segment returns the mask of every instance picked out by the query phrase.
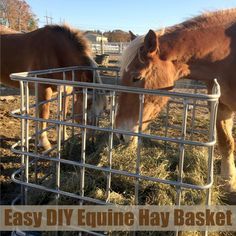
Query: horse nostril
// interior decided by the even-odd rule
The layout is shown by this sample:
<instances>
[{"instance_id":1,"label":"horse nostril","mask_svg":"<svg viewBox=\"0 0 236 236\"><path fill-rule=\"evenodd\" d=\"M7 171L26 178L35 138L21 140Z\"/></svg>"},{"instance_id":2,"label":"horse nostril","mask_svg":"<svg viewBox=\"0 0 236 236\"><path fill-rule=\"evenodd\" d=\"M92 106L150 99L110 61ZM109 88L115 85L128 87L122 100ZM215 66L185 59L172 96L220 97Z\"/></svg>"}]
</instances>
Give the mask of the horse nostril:
<instances>
[{"instance_id":1,"label":"horse nostril","mask_svg":"<svg viewBox=\"0 0 236 236\"><path fill-rule=\"evenodd\" d=\"M125 141L124 137L121 133L119 137L120 141L125 142Z\"/></svg>"}]
</instances>

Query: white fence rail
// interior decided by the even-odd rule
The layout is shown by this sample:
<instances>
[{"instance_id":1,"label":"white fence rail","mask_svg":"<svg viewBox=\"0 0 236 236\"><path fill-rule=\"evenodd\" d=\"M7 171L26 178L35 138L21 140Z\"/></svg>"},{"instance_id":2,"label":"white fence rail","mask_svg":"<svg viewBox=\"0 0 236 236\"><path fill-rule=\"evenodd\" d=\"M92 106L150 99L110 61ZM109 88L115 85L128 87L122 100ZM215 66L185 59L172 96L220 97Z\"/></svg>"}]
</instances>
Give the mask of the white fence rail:
<instances>
[{"instance_id":1,"label":"white fence rail","mask_svg":"<svg viewBox=\"0 0 236 236\"><path fill-rule=\"evenodd\" d=\"M121 54L124 50L129 44L129 42L111 42L107 43L103 42L104 43L92 43L92 51L96 54Z\"/></svg>"}]
</instances>

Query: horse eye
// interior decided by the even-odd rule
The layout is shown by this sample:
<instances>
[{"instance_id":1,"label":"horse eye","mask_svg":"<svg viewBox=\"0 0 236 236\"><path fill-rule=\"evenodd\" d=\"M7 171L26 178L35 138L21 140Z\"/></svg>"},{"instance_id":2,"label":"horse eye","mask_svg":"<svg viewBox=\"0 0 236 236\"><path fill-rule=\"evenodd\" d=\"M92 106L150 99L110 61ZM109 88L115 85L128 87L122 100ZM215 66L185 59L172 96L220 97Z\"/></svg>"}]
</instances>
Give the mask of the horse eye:
<instances>
[{"instance_id":1,"label":"horse eye","mask_svg":"<svg viewBox=\"0 0 236 236\"><path fill-rule=\"evenodd\" d=\"M145 77L139 76L137 77L133 77L133 82L137 82L145 79L143 78Z\"/></svg>"}]
</instances>

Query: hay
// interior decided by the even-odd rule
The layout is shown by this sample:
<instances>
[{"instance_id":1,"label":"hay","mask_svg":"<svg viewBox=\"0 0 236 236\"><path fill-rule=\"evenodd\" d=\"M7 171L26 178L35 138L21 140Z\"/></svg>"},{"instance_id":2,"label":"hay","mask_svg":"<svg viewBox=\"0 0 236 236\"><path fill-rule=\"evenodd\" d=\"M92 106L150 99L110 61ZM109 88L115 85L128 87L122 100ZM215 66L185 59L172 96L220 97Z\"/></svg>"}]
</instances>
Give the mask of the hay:
<instances>
[{"instance_id":1,"label":"hay","mask_svg":"<svg viewBox=\"0 0 236 236\"><path fill-rule=\"evenodd\" d=\"M140 172L142 175L171 180L177 180L178 172L178 145L172 144L165 153L162 143L154 143L144 140L141 150ZM183 181L190 184L205 185L207 178L207 149L201 148L187 147L185 152L184 173ZM176 197L176 187L165 184L162 184L144 180L140 180L140 188L139 192L140 196L140 204L174 205ZM134 204L134 178L116 174L112 174L111 195L111 202L118 204ZM131 146L116 145L113 150L112 157L112 168L135 173L136 167L136 150ZM85 178L85 195L102 200L106 199L106 173L96 170L86 169ZM106 143L107 135L103 134L97 134L96 143L88 142L86 149L88 154L86 156L86 163L106 167L108 166L108 147ZM62 166L61 188L65 191L79 193L80 189L80 168L74 167L74 171ZM204 204L206 197L205 191L184 189L182 195L182 204L189 205ZM77 146L72 139L73 148L68 144L71 153L64 151L64 158L72 160L80 160L80 144L77 138ZM220 199L221 195L218 187L214 186L212 197L213 204L221 204ZM68 204L68 201L64 202L64 198L62 195L61 200L61 204ZM96 150L96 152L91 152L91 150Z\"/></svg>"}]
</instances>

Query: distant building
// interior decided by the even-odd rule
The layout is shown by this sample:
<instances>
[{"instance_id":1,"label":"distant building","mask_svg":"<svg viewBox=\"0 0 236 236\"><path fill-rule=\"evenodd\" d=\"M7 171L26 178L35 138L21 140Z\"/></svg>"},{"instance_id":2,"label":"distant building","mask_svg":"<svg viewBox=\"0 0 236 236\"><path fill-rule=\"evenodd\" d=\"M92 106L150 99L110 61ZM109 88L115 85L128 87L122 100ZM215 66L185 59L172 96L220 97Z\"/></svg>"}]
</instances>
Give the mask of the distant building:
<instances>
[{"instance_id":1,"label":"distant building","mask_svg":"<svg viewBox=\"0 0 236 236\"><path fill-rule=\"evenodd\" d=\"M93 43L100 43L102 40L105 44L106 43L108 42L108 38L104 36L94 33L86 33L85 35L88 40Z\"/></svg>"}]
</instances>

